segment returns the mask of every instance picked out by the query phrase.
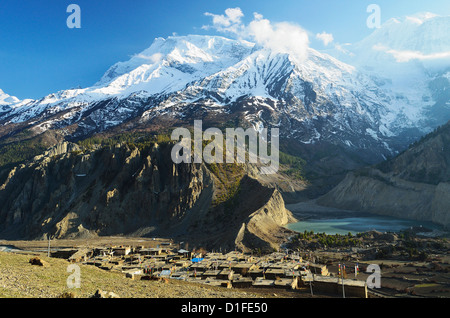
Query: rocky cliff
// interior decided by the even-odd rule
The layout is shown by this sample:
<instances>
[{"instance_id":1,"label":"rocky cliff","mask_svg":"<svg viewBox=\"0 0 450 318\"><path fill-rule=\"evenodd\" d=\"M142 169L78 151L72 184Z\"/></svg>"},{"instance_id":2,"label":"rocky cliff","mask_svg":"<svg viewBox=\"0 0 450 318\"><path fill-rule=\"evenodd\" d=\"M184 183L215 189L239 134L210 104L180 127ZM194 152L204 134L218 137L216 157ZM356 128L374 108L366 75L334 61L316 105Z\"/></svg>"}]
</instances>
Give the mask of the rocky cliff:
<instances>
[{"instance_id":1,"label":"rocky cliff","mask_svg":"<svg viewBox=\"0 0 450 318\"><path fill-rule=\"evenodd\" d=\"M171 144L155 144L145 147L123 144L82 150L77 144L62 142L28 162L9 170L0 181L0 237L7 239L75 238L110 235L160 236L177 238L199 246L214 248L274 248L283 240L279 235L285 230L281 226L293 220L292 215L284 207L284 201L278 191L264 186L255 179L244 175L237 181L238 191L223 202L217 202L219 182L205 164L173 164L170 158ZM247 230L241 231L242 225Z\"/></svg>"},{"instance_id":2,"label":"rocky cliff","mask_svg":"<svg viewBox=\"0 0 450 318\"><path fill-rule=\"evenodd\" d=\"M272 189L272 193L265 204L247 217L242 224L235 241L236 246L245 251L252 248L261 248L265 249L272 248L277 248L284 238L282 234L289 232L280 226L297 221L290 212L285 208L282 196L278 190Z\"/></svg>"},{"instance_id":3,"label":"rocky cliff","mask_svg":"<svg viewBox=\"0 0 450 318\"><path fill-rule=\"evenodd\" d=\"M199 241L207 241L210 246L218 246L228 249L237 248L244 251L255 250L262 250L269 251L277 248L293 233L282 226L296 221L291 212L285 208L284 201L279 191L273 188L262 185L257 179L245 175L241 180L239 184L239 189L236 195L231 199L213 208L208 218L203 219L198 229L198 235Z\"/></svg>"},{"instance_id":4,"label":"rocky cliff","mask_svg":"<svg viewBox=\"0 0 450 318\"><path fill-rule=\"evenodd\" d=\"M318 203L322 205L411 219L431 221L450 228L450 122L413 144L409 149L398 156L373 167L362 169L348 174L344 180L328 193L319 199Z\"/></svg>"}]
</instances>

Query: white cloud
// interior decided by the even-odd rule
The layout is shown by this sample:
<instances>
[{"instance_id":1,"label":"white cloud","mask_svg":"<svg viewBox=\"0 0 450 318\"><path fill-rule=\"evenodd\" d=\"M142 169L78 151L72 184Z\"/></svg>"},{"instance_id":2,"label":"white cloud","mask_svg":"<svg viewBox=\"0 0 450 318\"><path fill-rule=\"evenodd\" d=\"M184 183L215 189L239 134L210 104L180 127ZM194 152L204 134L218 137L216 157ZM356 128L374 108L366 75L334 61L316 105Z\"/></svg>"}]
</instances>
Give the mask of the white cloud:
<instances>
[{"instance_id":1,"label":"white cloud","mask_svg":"<svg viewBox=\"0 0 450 318\"><path fill-rule=\"evenodd\" d=\"M356 55L353 53L345 47L351 47L351 44L349 43L339 44L341 43L335 43L334 48L337 51L343 54L347 55L351 57L353 57Z\"/></svg>"},{"instance_id":2,"label":"white cloud","mask_svg":"<svg viewBox=\"0 0 450 318\"><path fill-rule=\"evenodd\" d=\"M229 8L225 10L225 15L219 15L206 12L205 15L213 18L213 25L212 27L216 29L220 32L228 32L235 33L239 32L239 31L242 26L242 22L241 20L244 15L240 8ZM212 26L203 26L202 29L208 29Z\"/></svg>"},{"instance_id":3,"label":"white cloud","mask_svg":"<svg viewBox=\"0 0 450 318\"><path fill-rule=\"evenodd\" d=\"M325 46L329 46L327 45L334 41L333 35L329 33L323 32L321 33L316 34L316 37L317 39L322 41Z\"/></svg>"},{"instance_id":4,"label":"white cloud","mask_svg":"<svg viewBox=\"0 0 450 318\"><path fill-rule=\"evenodd\" d=\"M450 51L434 53L429 54L425 54L419 51L403 50L394 50L382 45L373 45L373 49L378 51L382 51L393 56L396 61L400 63L404 63L409 62L412 60L426 61L444 59L450 58Z\"/></svg>"},{"instance_id":5,"label":"white cloud","mask_svg":"<svg viewBox=\"0 0 450 318\"><path fill-rule=\"evenodd\" d=\"M244 15L241 10L240 8L229 8L225 10L226 17L227 16L231 22L232 23L241 23L241 18L245 16Z\"/></svg>"},{"instance_id":6,"label":"white cloud","mask_svg":"<svg viewBox=\"0 0 450 318\"><path fill-rule=\"evenodd\" d=\"M160 61L163 57L164 56L160 53L156 53L150 56L145 55L140 53L141 54L138 54L134 55L134 57L146 60L152 63L156 63Z\"/></svg>"},{"instance_id":7,"label":"white cloud","mask_svg":"<svg viewBox=\"0 0 450 318\"><path fill-rule=\"evenodd\" d=\"M212 25L208 26L203 26L203 29L213 28L220 32L227 33L231 33L242 39L253 41L259 45L270 49L278 53L287 53L296 58L302 60L306 58L309 45L309 39L307 31L298 25L288 22L273 23L256 12L253 15L253 19L247 26L241 21L244 16L240 8L226 9L224 15L213 14L208 12L204 14L213 18Z\"/></svg>"},{"instance_id":8,"label":"white cloud","mask_svg":"<svg viewBox=\"0 0 450 318\"><path fill-rule=\"evenodd\" d=\"M441 59L450 58L450 51L429 54L425 54L421 52L417 51L403 51L393 50L389 50L385 52L389 54L390 54L395 58L397 62L408 62L412 60L419 60L423 61Z\"/></svg>"},{"instance_id":9,"label":"white cloud","mask_svg":"<svg viewBox=\"0 0 450 318\"><path fill-rule=\"evenodd\" d=\"M263 19L263 15L260 14L256 12L254 12L254 18L255 20L259 20Z\"/></svg>"},{"instance_id":10,"label":"white cloud","mask_svg":"<svg viewBox=\"0 0 450 318\"><path fill-rule=\"evenodd\" d=\"M406 20L415 24L421 25L422 23L423 25L423 21L420 19L416 17L406 17Z\"/></svg>"},{"instance_id":11,"label":"white cloud","mask_svg":"<svg viewBox=\"0 0 450 318\"><path fill-rule=\"evenodd\" d=\"M261 19L257 20L255 19L248 25L247 30L249 36L259 44L276 52L281 53L288 53L301 60L305 59L307 56L307 52L309 45L309 40L307 32L300 27L291 23L284 22L273 24L268 19Z\"/></svg>"},{"instance_id":12,"label":"white cloud","mask_svg":"<svg viewBox=\"0 0 450 318\"><path fill-rule=\"evenodd\" d=\"M430 12L422 12L411 16L406 16L406 21L414 23L420 25L424 23L426 21L433 18L439 16L435 14Z\"/></svg>"}]
</instances>

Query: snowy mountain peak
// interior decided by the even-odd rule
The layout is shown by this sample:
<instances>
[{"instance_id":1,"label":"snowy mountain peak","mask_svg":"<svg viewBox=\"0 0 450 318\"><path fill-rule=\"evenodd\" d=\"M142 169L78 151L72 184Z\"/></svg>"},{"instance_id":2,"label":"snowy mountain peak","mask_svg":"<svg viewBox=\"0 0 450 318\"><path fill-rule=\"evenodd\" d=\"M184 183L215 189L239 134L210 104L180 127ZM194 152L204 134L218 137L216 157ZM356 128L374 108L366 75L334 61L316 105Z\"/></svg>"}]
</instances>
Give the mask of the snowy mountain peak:
<instances>
[{"instance_id":1,"label":"snowy mountain peak","mask_svg":"<svg viewBox=\"0 0 450 318\"><path fill-rule=\"evenodd\" d=\"M11 96L7 94L1 89L0 90L0 105L9 105L17 103L20 101L17 97L13 96Z\"/></svg>"},{"instance_id":2,"label":"snowy mountain peak","mask_svg":"<svg viewBox=\"0 0 450 318\"><path fill-rule=\"evenodd\" d=\"M156 70L160 67L176 67L180 65L185 65L180 71L192 73L198 72L203 73L216 69L235 64L251 51L255 44L245 41L231 40L223 37L215 36L209 36L189 35L187 36L171 36L166 39L162 38L156 38L152 45L147 49L138 54L134 55L129 61L124 62L120 62L112 66L95 86L105 85L132 71L142 67L140 71Z\"/></svg>"},{"instance_id":3,"label":"snowy mountain peak","mask_svg":"<svg viewBox=\"0 0 450 318\"><path fill-rule=\"evenodd\" d=\"M407 62L413 60L423 61L450 57L450 16L441 16L430 13L421 13L414 15L401 18L394 18L389 20L367 37L358 43L354 45L353 50L358 53L363 52L370 52L374 55L380 52L385 55L389 55L395 58L396 62ZM366 54L363 58L367 60L369 56Z\"/></svg>"}]
</instances>

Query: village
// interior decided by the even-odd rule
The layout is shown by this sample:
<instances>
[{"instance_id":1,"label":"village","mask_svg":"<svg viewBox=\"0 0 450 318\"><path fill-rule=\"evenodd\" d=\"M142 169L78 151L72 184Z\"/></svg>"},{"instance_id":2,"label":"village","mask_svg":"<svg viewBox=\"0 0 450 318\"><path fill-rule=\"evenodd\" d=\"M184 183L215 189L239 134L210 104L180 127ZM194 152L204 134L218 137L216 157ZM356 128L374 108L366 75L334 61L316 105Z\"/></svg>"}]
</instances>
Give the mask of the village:
<instances>
[{"instance_id":1,"label":"village","mask_svg":"<svg viewBox=\"0 0 450 318\"><path fill-rule=\"evenodd\" d=\"M403 297L424 298L449 297L450 258L447 238L419 236L409 232L394 234L371 231L346 242L342 237L326 238L321 234L302 233L277 249L262 251L258 249L246 252L235 250L207 250L190 242L177 242L172 239L114 236L79 239L60 239L25 241L0 241L0 251L9 254L19 254L60 261L71 266L76 265L102 271L107 276L115 277L122 276L123 281L135 286L150 286L180 284L204 290L221 290L225 293L255 293L272 297L337 297L380 298ZM122 292L132 297L134 291ZM353 240L358 240L356 247Z\"/></svg>"},{"instance_id":2,"label":"village","mask_svg":"<svg viewBox=\"0 0 450 318\"><path fill-rule=\"evenodd\" d=\"M144 245L137 246L121 245L102 247L62 248L49 252L49 257L62 258L72 263L78 263L95 266L106 271L116 271L133 280L163 280L174 279L220 287L229 288L270 289L288 290L294 292L325 294L334 297L347 297L368 298L368 289L365 281L340 276L336 273L330 273L326 265L304 260L297 252L273 252L269 254L256 256L243 253L239 251L221 252L191 251L181 248L179 244L168 241L164 241L152 247Z\"/></svg>"}]
</instances>

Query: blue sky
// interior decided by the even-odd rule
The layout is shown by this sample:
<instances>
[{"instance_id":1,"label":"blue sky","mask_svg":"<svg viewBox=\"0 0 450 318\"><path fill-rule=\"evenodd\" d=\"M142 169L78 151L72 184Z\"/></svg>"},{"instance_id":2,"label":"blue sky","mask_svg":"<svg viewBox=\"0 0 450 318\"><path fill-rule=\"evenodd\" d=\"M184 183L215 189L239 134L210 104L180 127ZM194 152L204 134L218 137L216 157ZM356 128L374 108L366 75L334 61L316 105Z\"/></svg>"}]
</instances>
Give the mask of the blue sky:
<instances>
[{"instance_id":1,"label":"blue sky","mask_svg":"<svg viewBox=\"0 0 450 318\"><path fill-rule=\"evenodd\" d=\"M207 12L223 15L225 9L239 7L245 15L242 21L249 22L253 19L253 13L257 12L274 23L286 21L298 24L313 34L325 31L332 34L337 43L356 42L372 32L365 24L369 13L365 12L368 5L373 3L380 5L382 22L392 18L427 11L443 15L450 15L450 5L448 0L418 1L392 0L288 0L270 1L260 0L224 1L198 0L194 1L152 0L0 0L0 88L9 94L21 98L40 98L53 92L78 86L86 87L95 83L112 64L126 60L150 46L154 38L171 36L174 32L179 35L194 34L216 34L213 29L207 30L201 29L203 25L211 24L211 17L203 15ZM66 12L68 5L74 3L81 7L81 29L69 29L66 24L66 19L71 14ZM311 38L311 46L320 49L320 43Z\"/></svg>"}]
</instances>

